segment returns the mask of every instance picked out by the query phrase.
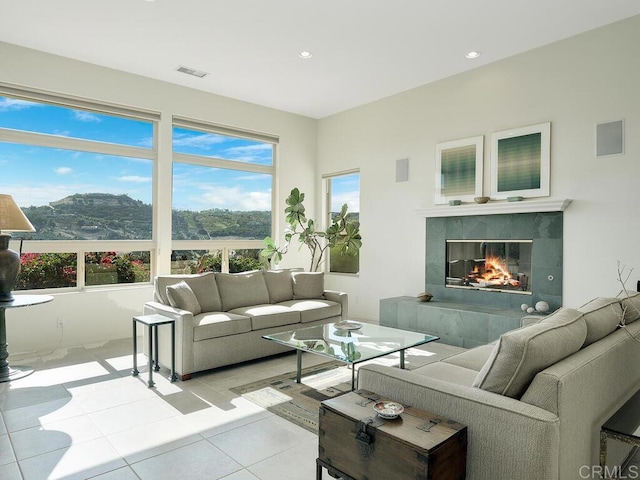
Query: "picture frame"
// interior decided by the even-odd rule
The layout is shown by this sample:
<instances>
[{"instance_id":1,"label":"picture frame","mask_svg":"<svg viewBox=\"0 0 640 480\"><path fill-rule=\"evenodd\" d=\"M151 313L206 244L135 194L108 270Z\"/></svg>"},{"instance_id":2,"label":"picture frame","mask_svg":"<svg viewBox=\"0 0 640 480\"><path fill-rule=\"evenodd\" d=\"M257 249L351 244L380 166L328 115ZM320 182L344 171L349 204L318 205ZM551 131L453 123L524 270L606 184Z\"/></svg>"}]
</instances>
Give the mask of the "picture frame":
<instances>
[{"instance_id":1,"label":"picture frame","mask_svg":"<svg viewBox=\"0 0 640 480\"><path fill-rule=\"evenodd\" d=\"M435 181L435 204L445 204L452 200L458 200L462 202L473 202L475 197L482 196L483 180L483 165L484 135L438 143L436 144Z\"/></svg>"},{"instance_id":2,"label":"picture frame","mask_svg":"<svg viewBox=\"0 0 640 480\"><path fill-rule=\"evenodd\" d=\"M527 198L549 196L550 192L550 138L551 122L533 125L491 133L491 190L490 194L492 199L508 199L512 197L518 197Z\"/></svg>"}]
</instances>

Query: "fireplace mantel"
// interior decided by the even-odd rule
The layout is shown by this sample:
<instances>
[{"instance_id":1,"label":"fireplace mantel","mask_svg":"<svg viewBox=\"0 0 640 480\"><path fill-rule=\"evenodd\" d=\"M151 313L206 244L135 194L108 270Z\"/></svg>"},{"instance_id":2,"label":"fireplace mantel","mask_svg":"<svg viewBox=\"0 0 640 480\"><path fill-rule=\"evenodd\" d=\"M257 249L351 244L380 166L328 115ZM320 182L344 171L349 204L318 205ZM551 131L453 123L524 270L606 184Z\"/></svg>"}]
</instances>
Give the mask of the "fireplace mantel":
<instances>
[{"instance_id":1,"label":"fireplace mantel","mask_svg":"<svg viewBox=\"0 0 640 480\"><path fill-rule=\"evenodd\" d=\"M498 201L491 201L485 204L466 204L453 206L445 205L422 209L417 210L418 216L428 218L479 215L509 214L524 213L549 212L560 212L565 210L571 202L571 199L563 199L525 200L527 199L518 202Z\"/></svg>"}]
</instances>

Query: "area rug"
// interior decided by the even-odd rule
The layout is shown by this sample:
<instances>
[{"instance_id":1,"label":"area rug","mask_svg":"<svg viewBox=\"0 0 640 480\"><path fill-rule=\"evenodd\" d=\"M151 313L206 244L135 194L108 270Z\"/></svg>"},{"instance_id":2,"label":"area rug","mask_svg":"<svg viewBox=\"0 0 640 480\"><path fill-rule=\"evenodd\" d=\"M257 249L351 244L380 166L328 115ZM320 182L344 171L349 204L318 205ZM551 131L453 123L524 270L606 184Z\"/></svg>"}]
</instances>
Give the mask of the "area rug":
<instances>
[{"instance_id":1,"label":"area rug","mask_svg":"<svg viewBox=\"0 0 640 480\"><path fill-rule=\"evenodd\" d=\"M339 361L332 361L303 369L300 384L296 383L296 375L295 371L254 382L249 384L231 388L233 392L249 400L283 418L312 432L317 434L319 405L324 400L341 395L351 390L351 367ZM405 365L407 369L414 369L463 350L461 348L433 342L417 348L407 349L405 356ZM397 366L399 362L399 353L362 363L376 363Z\"/></svg>"}]
</instances>

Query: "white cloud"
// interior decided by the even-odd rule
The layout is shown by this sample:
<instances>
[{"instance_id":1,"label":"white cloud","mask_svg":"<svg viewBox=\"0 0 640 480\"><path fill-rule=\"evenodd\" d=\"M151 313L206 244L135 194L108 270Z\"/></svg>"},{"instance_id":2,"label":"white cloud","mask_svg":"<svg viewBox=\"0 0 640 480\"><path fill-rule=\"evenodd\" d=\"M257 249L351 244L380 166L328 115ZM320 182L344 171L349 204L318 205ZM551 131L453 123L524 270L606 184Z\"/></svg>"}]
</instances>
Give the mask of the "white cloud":
<instances>
[{"instance_id":1,"label":"white cloud","mask_svg":"<svg viewBox=\"0 0 640 480\"><path fill-rule=\"evenodd\" d=\"M8 98L4 98L0 98L0 112L20 110L32 107L39 107L43 105L40 104L23 100Z\"/></svg>"},{"instance_id":2,"label":"white cloud","mask_svg":"<svg viewBox=\"0 0 640 480\"><path fill-rule=\"evenodd\" d=\"M122 176L118 178L119 181L137 183L148 183L152 181L151 177L139 176L134 175L131 175L127 176Z\"/></svg>"},{"instance_id":3,"label":"white cloud","mask_svg":"<svg viewBox=\"0 0 640 480\"><path fill-rule=\"evenodd\" d=\"M73 110L74 119L84 122L100 122L102 121L100 117L94 114L87 112L75 110Z\"/></svg>"},{"instance_id":4,"label":"white cloud","mask_svg":"<svg viewBox=\"0 0 640 480\"><path fill-rule=\"evenodd\" d=\"M201 194L186 199L189 203L188 207L182 206L177 208L187 208L190 210L199 210L216 208L223 209L228 209L234 211L269 211L271 208L271 191L257 192L246 192L237 187L223 187L219 186L213 187L207 186Z\"/></svg>"},{"instance_id":5,"label":"white cloud","mask_svg":"<svg viewBox=\"0 0 640 480\"><path fill-rule=\"evenodd\" d=\"M342 205L347 204L348 208L348 212L360 212L360 199L358 191L353 191L351 192L344 192L337 194L332 195L332 211L337 212L342 208Z\"/></svg>"},{"instance_id":6,"label":"white cloud","mask_svg":"<svg viewBox=\"0 0 640 480\"><path fill-rule=\"evenodd\" d=\"M69 174L73 172L73 169L69 167L59 167L55 169L54 168L54 172L59 175L65 175Z\"/></svg>"},{"instance_id":7,"label":"white cloud","mask_svg":"<svg viewBox=\"0 0 640 480\"><path fill-rule=\"evenodd\" d=\"M219 135L204 133L196 135L191 135L180 133L174 133L173 142L174 146L181 146L208 149L213 145L225 142L225 137Z\"/></svg>"}]
</instances>

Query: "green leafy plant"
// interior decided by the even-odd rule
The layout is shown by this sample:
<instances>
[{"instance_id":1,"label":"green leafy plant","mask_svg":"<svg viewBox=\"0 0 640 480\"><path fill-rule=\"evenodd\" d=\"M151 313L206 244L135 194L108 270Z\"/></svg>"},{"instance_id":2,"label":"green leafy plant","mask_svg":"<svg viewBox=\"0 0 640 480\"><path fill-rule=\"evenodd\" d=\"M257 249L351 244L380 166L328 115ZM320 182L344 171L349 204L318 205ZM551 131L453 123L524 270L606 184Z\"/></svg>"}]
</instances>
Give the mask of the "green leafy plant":
<instances>
[{"instance_id":1,"label":"green leafy plant","mask_svg":"<svg viewBox=\"0 0 640 480\"><path fill-rule=\"evenodd\" d=\"M325 231L317 229L316 224L313 220L306 217L304 202L305 194L300 192L298 188L293 188L286 200L287 206L285 210L287 227L285 231L285 245L279 248L271 237L266 237L264 241L266 246L259 255L271 264L277 265L288 251L292 242L295 238L301 245L306 245L311 253L311 262L309 271L318 271L326 259L325 254L329 249L336 248L341 255L356 256L362 245L358 222L352 220L348 211L348 207L345 203L339 212L333 215L331 224Z\"/></svg>"}]
</instances>

